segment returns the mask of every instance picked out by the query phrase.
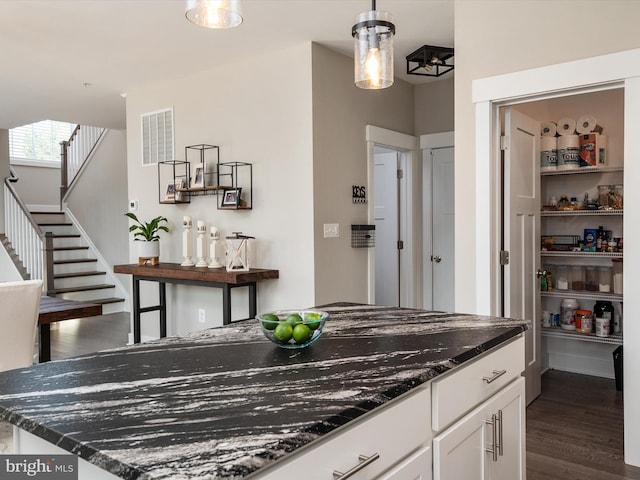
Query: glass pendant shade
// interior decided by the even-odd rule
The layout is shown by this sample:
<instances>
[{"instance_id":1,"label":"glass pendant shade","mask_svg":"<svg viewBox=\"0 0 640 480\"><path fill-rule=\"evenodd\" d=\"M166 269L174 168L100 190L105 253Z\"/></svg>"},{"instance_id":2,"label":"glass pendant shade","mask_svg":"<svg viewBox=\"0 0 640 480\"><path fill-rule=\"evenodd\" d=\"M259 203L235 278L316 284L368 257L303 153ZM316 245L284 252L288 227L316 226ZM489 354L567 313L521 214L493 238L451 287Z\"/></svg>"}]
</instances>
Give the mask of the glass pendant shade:
<instances>
[{"instance_id":1,"label":"glass pendant shade","mask_svg":"<svg viewBox=\"0 0 640 480\"><path fill-rule=\"evenodd\" d=\"M197 25L209 28L217 28L222 29L235 27L241 24L243 20L240 0L187 0L186 14L186 18L193 23Z\"/></svg>"},{"instance_id":2,"label":"glass pendant shade","mask_svg":"<svg viewBox=\"0 0 640 480\"><path fill-rule=\"evenodd\" d=\"M354 40L354 63L355 83L357 87L365 89L382 89L391 86L394 80L393 51L393 38L395 34L395 27L392 22L392 15L384 11L374 10L362 13L356 18L356 23L351 30Z\"/></svg>"}]
</instances>

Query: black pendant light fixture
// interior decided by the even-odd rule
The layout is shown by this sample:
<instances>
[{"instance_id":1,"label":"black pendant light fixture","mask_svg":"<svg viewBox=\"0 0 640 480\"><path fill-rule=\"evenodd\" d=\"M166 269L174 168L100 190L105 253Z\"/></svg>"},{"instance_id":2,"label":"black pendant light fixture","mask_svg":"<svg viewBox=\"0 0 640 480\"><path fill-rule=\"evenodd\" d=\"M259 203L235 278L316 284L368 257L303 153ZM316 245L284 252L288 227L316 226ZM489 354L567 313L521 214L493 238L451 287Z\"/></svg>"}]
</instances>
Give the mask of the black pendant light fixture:
<instances>
[{"instance_id":1,"label":"black pendant light fixture","mask_svg":"<svg viewBox=\"0 0 640 480\"><path fill-rule=\"evenodd\" d=\"M376 10L376 0L372 0L372 9L357 16L356 23L352 28L352 35L354 39L354 63L355 83L357 87L365 89L382 89L391 86L394 80L393 53L393 40L395 33L395 26L392 22L392 15L388 12Z\"/></svg>"},{"instance_id":2,"label":"black pendant light fixture","mask_svg":"<svg viewBox=\"0 0 640 480\"><path fill-rule=\"evenodd\" d=\"M413 52L406 57L407 65L407 74L438 77L454 69L454 65L450 63L450 59L454 56L454 49L449 47L444 47L424 45Z\"/></svg>"}]
</instances>

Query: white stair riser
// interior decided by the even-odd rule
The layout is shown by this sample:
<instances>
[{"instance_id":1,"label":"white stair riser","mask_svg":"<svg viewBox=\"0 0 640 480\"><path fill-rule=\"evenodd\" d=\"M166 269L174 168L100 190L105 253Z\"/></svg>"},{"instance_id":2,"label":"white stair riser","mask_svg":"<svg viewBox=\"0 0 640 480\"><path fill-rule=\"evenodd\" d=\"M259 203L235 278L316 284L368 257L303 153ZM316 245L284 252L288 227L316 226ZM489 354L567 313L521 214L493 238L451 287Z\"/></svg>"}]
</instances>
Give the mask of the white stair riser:
<instances>
[{"instance_id":1,"label":"white stair riser","mask_svg":"<svg viewBox=\"0 0 640 480\"><path fill-rule=\"evenodd\" d=\"M33 214L32 212L32 216L37 223L41 223L64 222L69 222L64 213L55 214Z\"/></svg>"},{"instance_id":2,"label":"white stair riser","mask_svg":"<svg viewBox=\"0 0 640 480\"><path fill-rule=\"evenodd\" d=\"M77 231L73 225L48 225L44 226L40 226L41 230L46 233L46 232L50 232L54 234L77 234Z\"/></svg>"},{"instance_id":3,"label":"white stair riser","mask_svg":"<svg viewBox=\"0 0 640 480\"><path fill-rule=\"evenodd\" d=\"M124 310L125 304L124 300L123 302L108 303L103 305L103 314L116 313L126 311Z\"/></svg>"},{"instance_id":4,"label":"white stair riser","mask_svg":"<svg viewBox=\"0 0 640 480\"><path fill-rule=\"evenodd\" d=\"M76 277L59 279L55 279L55 288L58 289L76 287L95 284L102 284L109 283L105 280L106 274L98 275Z\"/></svg>"},{"instance_id":5,"label":"white stair riser","mask_svg":"<svg viewBox=\"0 0 640 480\"><path fill-rule=\"evenodd\" d=\"M115 288L109 288L107 289L94 290L79 292L73 292L61 294L56 295L59 298L63 298L69 300L90 302L93 300L105 298L110 298L115 296Z\"/></svg>"},{"instance_id":6,"label":"white stair riser","mask_svg":"<svg viewBox=\"0 0 640 480\"><path fill-rule=\"evenodd\" d=\"M95 271L97 268L97 262L81 262L83 263L60 264L54 266L54 273L74 273L86 271Z\"/></svg>"},{"instance_id":7,"label":"white stair riser","mask_svg":"<svg viewBox=\"0 0 640 480\"><path fill-rule=\"evenodd\" d=\"M89 250L65 250L61 251L54 251L53 253L54 261L60 260L83 259L89 258Z\"/></svg>"},{"instance_id":8,"label":"white stair riser","mask_svg":"<svg viewBox=\"0 0 640 480\"><path fill-rule=\"evenodd\" d=\"M59 247L82 246L86 246L86 243L83 242L81 237L74 237L70 238L55 238L53 244L54 248Z\"/></svg>"}]
</instances>

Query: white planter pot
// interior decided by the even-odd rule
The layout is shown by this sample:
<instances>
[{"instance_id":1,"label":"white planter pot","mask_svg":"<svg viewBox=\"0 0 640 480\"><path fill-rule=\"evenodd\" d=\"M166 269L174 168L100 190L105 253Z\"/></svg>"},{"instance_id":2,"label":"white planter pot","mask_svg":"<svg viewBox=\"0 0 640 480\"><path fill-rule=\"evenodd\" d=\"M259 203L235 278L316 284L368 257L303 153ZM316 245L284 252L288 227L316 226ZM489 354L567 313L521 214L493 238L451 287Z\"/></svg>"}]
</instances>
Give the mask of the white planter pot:
<instances>
[{"instance_id":1,"label":"white planter pot","mask_svg":"<svg viewBox=\"0 0 640 480\"><path fill-rule=\"evenodd\" d=\"M138 263L140 266L151 262L151 265L155 265L159 263L159 241L138 241L138 257L139 255Z\"/></svg>"}]
</instances>

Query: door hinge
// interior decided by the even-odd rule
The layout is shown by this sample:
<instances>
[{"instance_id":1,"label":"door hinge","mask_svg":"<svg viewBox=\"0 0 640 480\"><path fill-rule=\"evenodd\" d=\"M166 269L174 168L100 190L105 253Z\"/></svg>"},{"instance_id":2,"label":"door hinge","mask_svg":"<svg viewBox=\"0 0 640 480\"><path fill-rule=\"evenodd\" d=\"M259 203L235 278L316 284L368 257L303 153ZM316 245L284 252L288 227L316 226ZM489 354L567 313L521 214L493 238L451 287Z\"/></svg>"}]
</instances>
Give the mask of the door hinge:
<instances>
[{"instance_id":1,"label":"door hinge","mask_svg":"<svg viewBox=\"0 0 640 480\"><path fill-rule=\"evenodd\" d=\"M509 252L507 251L500 251L500 265L508 265L509 263Z\"/></svg>"},{"instance_id":2,"label":"door hinge","mask_svg":"<svg viewBox=\"0 0 640 480\"><path fill-rule=\"evenodd\" d=\"M509 137L504 135L500 137L500 150L505 150L509 149Z\"/></svg>"},{"instance_id":3,"label":"door hinge","mask_svg":"<svg viewBox=\"0 0 640 480\"><path fill-rule=\"evenodd\" d=\"M402 240L398 240L397 242L397 246L398 250L400 250L404 248L404 245Z\"/></svg>"},{"instance_id":4,"label":"door hinge","mask_svg":"<svg viewBox=\"0 0 640 480\"><path fill-rule=\"evenodd\" d=\"M399 169L397 171L397 177L398 179L402 179L403 177L403 170Z\"/></svg>"}]
</instances>

